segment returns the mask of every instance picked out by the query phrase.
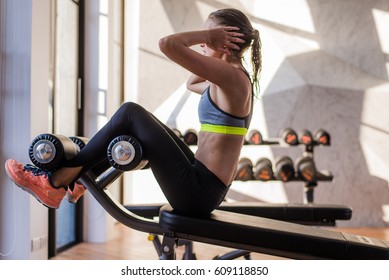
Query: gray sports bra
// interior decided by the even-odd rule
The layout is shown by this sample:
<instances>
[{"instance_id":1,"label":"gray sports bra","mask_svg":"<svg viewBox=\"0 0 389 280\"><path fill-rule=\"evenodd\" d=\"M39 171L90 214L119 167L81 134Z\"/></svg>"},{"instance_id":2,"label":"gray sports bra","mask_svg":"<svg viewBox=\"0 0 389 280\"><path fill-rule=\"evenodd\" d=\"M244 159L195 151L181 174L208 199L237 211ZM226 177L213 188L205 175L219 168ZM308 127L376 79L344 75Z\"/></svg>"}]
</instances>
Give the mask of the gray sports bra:
<instances>
[{"instance_id":1,"label":"gray sports bra","mask_svg":"<svg viewBox=\"0 0 389 280\"><path fill-rule=\"evenodd\" d=\"M243 117L238 117L223 111L215 104L211 98L210 93L210 87L207 87L202 96L199 103L198 110L199 119L201 124L201 128L200 131L204 131L216 133L226 134L241 135L245 135L250 124L252 116L252 110L253 104L252 104L249 116Z\"/></svg>"}]
</instances>

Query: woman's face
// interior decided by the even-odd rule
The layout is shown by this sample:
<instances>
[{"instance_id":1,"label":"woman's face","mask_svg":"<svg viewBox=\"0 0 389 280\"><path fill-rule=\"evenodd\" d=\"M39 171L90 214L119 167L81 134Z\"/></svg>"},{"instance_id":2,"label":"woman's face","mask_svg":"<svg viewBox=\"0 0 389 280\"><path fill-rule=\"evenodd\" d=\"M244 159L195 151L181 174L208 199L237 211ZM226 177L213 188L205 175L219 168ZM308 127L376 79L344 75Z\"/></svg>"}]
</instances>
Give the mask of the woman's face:
<instances>
[{"instance_id":1,"label":"woman's face","mask_svg":"<svg viewBox=\"0 0 389 280\"><path fill-rule=\"evenodd\" d=\"M215 51L215 50L207 46L207 44L200 44L200 46L202 49L202 51L205 56L214 57L221 57L222 53L222 52ZM209 19L208 18L204 24L204 29L207 30L217 27L213 20Z\"/></svg>"}]
</instances>

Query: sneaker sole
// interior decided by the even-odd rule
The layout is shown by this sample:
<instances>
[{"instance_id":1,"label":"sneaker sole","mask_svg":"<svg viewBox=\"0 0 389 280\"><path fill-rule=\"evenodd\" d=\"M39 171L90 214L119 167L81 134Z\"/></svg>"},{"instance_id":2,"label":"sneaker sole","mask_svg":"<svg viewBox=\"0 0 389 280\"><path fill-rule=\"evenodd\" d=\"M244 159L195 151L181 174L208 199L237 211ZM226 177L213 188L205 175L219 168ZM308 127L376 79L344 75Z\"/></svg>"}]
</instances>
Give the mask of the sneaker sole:
<instances>
[{"instance_id":1,"label":"sneaker sole","mask_svg":"<svg viewBox=\"0 0 389 280\"><path fill-rule=\"evenodd\" d=\"M39 202L43 205L48 208L54 209L58 209L59 207L59 205L51 205L44 202L40 199L38 195L34 193L31 189L26 187L26 186L21 185L14 181L14 180L11 175L10 171L8 170L8 166L4 166L6 167L5 170L7 174L10 179L15 185L31 195Z\"/></svg>"},{"instance_id":2,"label":"sneaker sole","mask_svg":"<svg viewBox=\"0 0 389 280\"><path fill-rule=\"evenodd\" d=\"M67 191L66 196L67 197L65 197L68 202L72 204L76 204L78 200L73 199L73 198Z\"/></svg>"}]
</instances>

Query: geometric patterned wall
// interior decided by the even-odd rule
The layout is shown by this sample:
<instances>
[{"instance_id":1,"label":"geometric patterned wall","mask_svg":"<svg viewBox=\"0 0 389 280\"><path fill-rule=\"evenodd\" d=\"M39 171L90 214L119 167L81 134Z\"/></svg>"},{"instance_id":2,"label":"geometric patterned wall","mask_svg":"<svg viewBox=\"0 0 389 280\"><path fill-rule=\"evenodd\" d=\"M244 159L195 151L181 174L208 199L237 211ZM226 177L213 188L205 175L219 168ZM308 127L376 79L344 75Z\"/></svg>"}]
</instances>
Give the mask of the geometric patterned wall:
<instances>
[{"instance_id":1,"label":"geometric patterned wall","mask_svg":"<svg viewBox=\"0 0 389 280\"><path fill-rule=\"evenodd\" d=\"M389 111L386 107L389 103L389 58L389 5L388 1L330 1L330 3L315 1L277 1L265 7L263 1L257 1L255 18L267 35L269 46L268 52L264 49L265 59L272 59L274 54L277 68L270 76L263 98L263 111L267 129L270 135L275 135L283 127L292 127L298 130L306 128L313 130L323 127L332 133L332 147L319 149L315 156L318 167L329 169L334 175L334 181L330 184L322 184L317 188L316 203L342 203L353 207L353 218L347 225L385 225L385 205L389 205ZM278 13L281 6L289 14ZM265 66L271 64L269 60Z\"/></svg>"},{"instance_id":2,"label":"geometric patterned wall","mask_svg":"<svg viewBox=\"0 0 389 280\"><path fill-rule=\"evenodd\" d=\"M315 148L315 161L318 168L330 170L334 176L333 182L320 183L315 192L315 203L350 205L353 209L353 220L339 223L343 226L383 226L389 222L389 210L385 211L389 206L389 4L387 0L367 1L362 0L350 1L277 0L273 1L229 1L193 0L189 1L161 0L149 5L147 1L141 1L140 27L139 102L152 111L165 113L159 115L166 120L166 112L175 110L172 100L184 106L176 117L179 124L185 129L186 120L191 119L196 112L194 101L182 87L189 74L164 58L157 47L159 38L170 33L201 28L209 12L222 7L234 7L245 11L261 34L263 45L263 70L261 82L261 98L255 103L255 113L251 127L259 129L265 137L277 137L280 130L285 127L291 127L296 130L326 128L332 135L332 145L328 147ZM235 197L241 195L241 200L258 200L272 202L302 202L303 191L300 183L234 183L231 189ZM243 150L242 155L250 155L254 159L263 156L274 158L280 155L288 155L295 159L302 154L302 149L292 148L263 147L256 150Z\"/></svg>"}]
</instances>

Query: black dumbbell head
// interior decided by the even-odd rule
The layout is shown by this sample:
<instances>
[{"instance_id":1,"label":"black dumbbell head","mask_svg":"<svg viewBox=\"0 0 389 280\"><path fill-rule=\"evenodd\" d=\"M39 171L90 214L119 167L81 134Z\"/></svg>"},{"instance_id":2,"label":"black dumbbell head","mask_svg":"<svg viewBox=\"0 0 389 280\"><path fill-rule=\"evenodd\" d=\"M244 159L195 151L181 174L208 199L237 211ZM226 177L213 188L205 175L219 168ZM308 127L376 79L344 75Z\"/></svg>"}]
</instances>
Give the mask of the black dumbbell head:
<instances>
[{"instance_id":1,"label":"black dumbbell head","mask_svg":"<svg viewBox=\"0 0 389 280\"><path fill-rule=\"evenodd\" d=\"M246 140L248 144L258 145L262 144L263 140L261 133L257 130L253 129L255 130L250 130L247 136L247 138Z\"/></svg>"},{"instance_id":2,"label":"black dumbbell head","mask_svg":"<svg viewBox=\"0 0 389 280\"><path fill-rule=\"evenodd\" d=\"M314 134L314 138L317 144L324 145L328 146L331 145L331 140L330 135L327 131L323 129L318 129Z\"/></svg>"},{"instance_id":3,"label":"black dumbbell head","mask_svg":"<svg viewBox=\"0 0 389 280\"><path fill-rule=\"evenodd\" d=\"M272 162L267 158L262 158L258 160L254 168L254 173L253 171L254 179L264 181L272 180L274 177L273 169L272 166Z\"/></svg>"},{"instance_id":4,"label":"black dumbbell head","mask_svg":"<svg viewBox=\"0 0 389 280\"><path fill-rule=\"evenodd\" d=\"M287 182L291 180L295 177L295 172L292 159L289 157L285 156L278 159L277 158L276 165L276 170L275 174L276 178L284 182Z\"/></svg>"},{"instance_id":5,"label":"black dumbbell head","mask_svg":"<svg viewBox=\"0 0 389 280\"><path fill-rule=\"evenodd\" d=\"M176 128L172 128L172 131L178 136L176 137L182 138L183 137L181 132L179 132L181 131Z\"/></svg>"},{"instance_id":6,"label":"black dumbbell head","mask_svg":"<svg viewBox=\"0 0 389 280\"><path fill-rule=\"evenodd\" d=\"M281 130L280 135L281 140L285 143L289 145L297 145L299 144L298 139L297 133L292 129L290 128L285 128Z\"/></svg>"},{"instance_id":7,"label":"black dumbbell head","mask_svg":"<svg viewBox=\"0 0 389 280\"><path fill-rule=\"evenodd\" d=\"M298 177L309 183L313 183L317 182L317 171L314 162L313 158L309 156L304 156L296 160L296 168L298 175Z\"/></svg>"},{"instance_id":8,"label":"black dumbbell head","mask_svg":"<svg viewBox=\"0 0 389 280\"><path fill-rule=\"evenodd\" d=\"M184 142L188 145L197 145L198 138L196 130L192 129L189 129L184 133L183 138Z\"/></svg>"},{"instance_id":9,"label":"black dumbbell head","mask_svg":"<svg viewBox=\"0 0 389 280\"><path fill-rule=\"evenodd\" d=\"M250 159L246 158L241 158L239 161L237 171L235 178L235 180L244 181L252 180L254 179L253 174L253 165Z\"/></svg>"},{"instance_id":10,"label":"black dumbbell head","mask_svg":"<svg viewBox=\"0 0 389 280\"><path fill-rule=\"evenodd\" d=\"M313 139L312 133L309 130L305 129L301 131L300 131L298 135L298 140L300 144L308 145L312 145L314 140Z\"/></svg>"}]
</instances>

